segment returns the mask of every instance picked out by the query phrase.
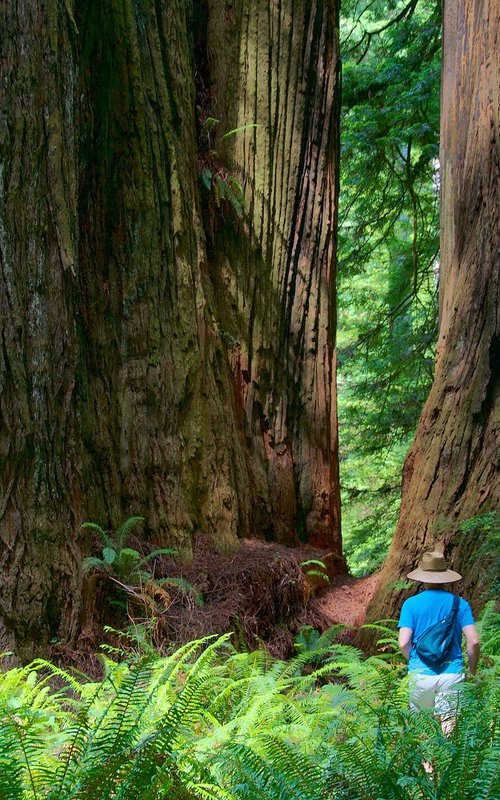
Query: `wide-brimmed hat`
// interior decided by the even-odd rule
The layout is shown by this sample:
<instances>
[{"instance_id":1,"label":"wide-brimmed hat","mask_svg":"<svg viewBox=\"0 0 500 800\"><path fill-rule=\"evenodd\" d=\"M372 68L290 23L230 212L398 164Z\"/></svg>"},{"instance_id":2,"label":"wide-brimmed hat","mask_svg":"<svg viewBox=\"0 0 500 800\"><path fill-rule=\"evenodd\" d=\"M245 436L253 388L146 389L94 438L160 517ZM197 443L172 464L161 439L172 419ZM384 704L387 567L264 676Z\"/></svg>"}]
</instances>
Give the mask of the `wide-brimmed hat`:
<instances>
[{"instance_id":1,"label":"wide-brimmed hat","mask_svg":"<svg viewBox=\"0 0 500 800\"><path fill-rule=\"evenodd\" d=\"M410 579L427 583L433 583L437 584L454 582L459 580L463 577L459 573L447 568L447 565L443 554L435 551L433 552L425 552L422 557L418 567L406 576Z\"/></svg>"}]
</instances>

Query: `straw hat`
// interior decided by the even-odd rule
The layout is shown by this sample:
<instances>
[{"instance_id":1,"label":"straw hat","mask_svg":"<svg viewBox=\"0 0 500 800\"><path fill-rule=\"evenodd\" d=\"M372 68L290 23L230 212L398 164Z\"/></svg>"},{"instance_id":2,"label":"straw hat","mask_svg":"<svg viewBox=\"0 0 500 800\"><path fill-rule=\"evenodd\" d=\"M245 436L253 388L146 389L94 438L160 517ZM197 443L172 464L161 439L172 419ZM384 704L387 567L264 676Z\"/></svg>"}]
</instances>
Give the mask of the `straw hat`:
<instances>
[{"instance_id":1,"label":"straw hat","mask_svg":"<svg viewBox=\"0 0 500 800\"><path fill-rule=\"evenodd\" d=\"M437 584L454 582L460 580L462 577L458 572L448 569L444 556L438 552L435 551L431 552L425 552L422 557L418 567L406 576L410 579L427 583L433 583Z\"/></svg>"}]
</instances>

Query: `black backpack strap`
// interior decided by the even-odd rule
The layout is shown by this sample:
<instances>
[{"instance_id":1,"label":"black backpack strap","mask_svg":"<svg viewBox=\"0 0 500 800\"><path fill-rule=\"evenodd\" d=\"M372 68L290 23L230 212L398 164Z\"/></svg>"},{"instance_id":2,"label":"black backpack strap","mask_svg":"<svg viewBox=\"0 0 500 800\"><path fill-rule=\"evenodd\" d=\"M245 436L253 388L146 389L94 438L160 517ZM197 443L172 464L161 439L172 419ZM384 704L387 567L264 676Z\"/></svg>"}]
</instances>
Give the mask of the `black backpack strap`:
<instances>
[{"instance_id":1,"label":"black backpack strap","mask_svg":"<svg viewBox=\"0 0 500 800\"><path fill-rule=\"evenodd\" d=\"M459 596L455 595L454 594L453 601L453 602L450 613L453 618L454 622L456 620L458 613L460 600Z\"/></svg>"}]
</instances>

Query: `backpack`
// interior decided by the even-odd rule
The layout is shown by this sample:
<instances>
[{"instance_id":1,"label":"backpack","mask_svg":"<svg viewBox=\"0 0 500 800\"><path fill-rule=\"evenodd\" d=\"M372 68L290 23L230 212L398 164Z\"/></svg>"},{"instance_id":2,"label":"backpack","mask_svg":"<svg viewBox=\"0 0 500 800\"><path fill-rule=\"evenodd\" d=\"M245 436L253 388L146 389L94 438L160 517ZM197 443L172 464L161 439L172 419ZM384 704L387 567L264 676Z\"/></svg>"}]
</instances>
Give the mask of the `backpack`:
<instances>
[{"instance_id":1,"label":"backpack","mask_svg":"<svg viewBox=\"0 0 500 800\"><path fill-rule=\"evenodd\" d=\"M414 643L415 651L422 662L436 673L440 673L446 659L452 643L459 605L459 597L455 595L453 601L451 611L440 621L427 628L418 638Z\"/></svg>"}]
</instances>

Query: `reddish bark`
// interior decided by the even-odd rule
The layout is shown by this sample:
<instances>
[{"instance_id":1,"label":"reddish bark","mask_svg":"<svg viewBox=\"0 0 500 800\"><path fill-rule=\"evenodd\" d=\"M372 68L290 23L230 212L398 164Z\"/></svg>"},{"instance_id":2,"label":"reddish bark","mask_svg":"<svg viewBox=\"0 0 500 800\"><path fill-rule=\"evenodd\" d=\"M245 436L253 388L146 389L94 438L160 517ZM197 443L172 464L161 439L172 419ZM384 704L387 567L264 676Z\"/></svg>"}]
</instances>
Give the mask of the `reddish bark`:
<instances>
[{"instance_id":1,"label":"reddish bark","mask_svg":"<svg viewBox=\"0 0 500 800\"><path fill-rule=\"evenodd\" d=\"M500 359L498 309L499 305L500 185L499 21L496 0L462 0L458 4L445 1L442 83L441 136L441 241L440 324L434 382L419 423L415 440L404 466L400 520L369 616L373 618L396 615L402 596L392 585L415 566L423 550L438 547L450 556L451 567L464 574L463 590L476 606L484 588L484 562L477 553L485 535L480 530L468 535L460 531L460 522L499 506L500 490L498 463L499 406L498 402Z\"/></svg>"}]
</instances>

